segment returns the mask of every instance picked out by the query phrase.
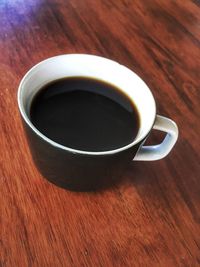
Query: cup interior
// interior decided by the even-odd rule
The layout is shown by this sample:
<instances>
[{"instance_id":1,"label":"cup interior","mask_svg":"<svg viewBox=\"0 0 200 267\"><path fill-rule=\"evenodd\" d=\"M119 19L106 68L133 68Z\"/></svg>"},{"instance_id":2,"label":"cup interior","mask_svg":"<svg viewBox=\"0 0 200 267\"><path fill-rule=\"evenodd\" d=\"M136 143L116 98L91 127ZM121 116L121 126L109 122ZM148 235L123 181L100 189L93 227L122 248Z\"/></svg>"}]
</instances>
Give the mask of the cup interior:
<instances>
[{"instance_id":1,"label":"cup interior","mask_svg":"<svg viewBox=\"0 0 200 267\"><path fill-rule=\"evenodd\" d=\"M32 100L37 92L46 84L54 80L66 77L74 77L79 76L95 78L112 84L120 89L134 104L137 108L140 118L140 127L137 135L134 141L126 146L115 150L124 149L141 141L148 133L152 127L155 119L156 109L155 101L151 92L146 84L132 71L126 67L114 61L101 57L91 55L77 54L71 54L67 55L63 55L50 58L41 62L33 67L24 77L19 85L18 94L18 103L21 114L23 118L36 134L47 141L64 149L69 149L56 143L45 136L37 130L31 122L29 114ZM115 151L107 151L103 152L99 152L99 154L106 153L111 153ZM91 154L95 154L97 152L91 152Z\"/></svg>"}]
</instances>

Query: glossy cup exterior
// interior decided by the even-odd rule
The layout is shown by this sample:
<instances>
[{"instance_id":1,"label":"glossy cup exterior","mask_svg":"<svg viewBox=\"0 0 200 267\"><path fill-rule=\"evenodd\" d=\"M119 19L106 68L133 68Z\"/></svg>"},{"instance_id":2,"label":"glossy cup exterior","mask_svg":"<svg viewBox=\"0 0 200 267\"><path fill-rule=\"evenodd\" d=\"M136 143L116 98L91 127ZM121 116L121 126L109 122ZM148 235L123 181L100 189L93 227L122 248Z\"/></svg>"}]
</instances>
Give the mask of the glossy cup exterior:
<instances>
[{"instance_id":1,"label":"glossy cup exterior","mask_svg":"<svg viewBox=\"0 0 200 267\"><path fill-rule=\"evenodd\" d=\"M98 190L115 184L120 178L124 170L127 166L132 161L141 145L142 145L153 126L156 115L155 101L150 91L144 82L134 73L125 67L111 60L91 55L72 54L54 57L41 62L32 68L24 77L19 85L18 96L18 103L31 152L35 164L44 177L53 183L64 188L77 191L85 191ZM76 76L93 77L104 80L113 84L122 89L136 105L140 114L141 126L138 134L134 142L124 147L110 151L100 152L81 151L62 146L40 133L31 122L29 114L31 102L34 96L42 86L51 81L57 79L68 76ZM141 111L141 107L146 104L147 111Z\"/></svg>"},{"instance_id":2,"label":"glossy cup exterior","mask_svg":"<svg viewBox=\"0 0 200 267\"><path fill-rule=\"evenodd\" d=\"M43 176L51 182L61 187L76 191L90 191L104 189L118 183L124 171L128 166L136 153L141 143L141 142L130 148L119 153L104 155L85 155L78 153L72 153L71 151L63 150L48 143L43 140L38 136L25 124L25 127L33 159L35 164Z\"/></svg>"}]
</instances>

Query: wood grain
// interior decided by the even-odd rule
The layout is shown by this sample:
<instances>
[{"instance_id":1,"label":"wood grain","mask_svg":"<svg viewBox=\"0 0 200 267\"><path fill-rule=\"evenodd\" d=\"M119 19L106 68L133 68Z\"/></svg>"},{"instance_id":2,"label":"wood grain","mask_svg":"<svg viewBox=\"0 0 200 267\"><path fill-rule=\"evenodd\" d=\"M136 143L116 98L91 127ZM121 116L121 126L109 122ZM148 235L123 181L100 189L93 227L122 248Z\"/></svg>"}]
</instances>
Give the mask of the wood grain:
<instances>
[{"instance_id":1,"label":"wood grain","mask_svg":"<svg viewBox=\"0 0 200 267\"><path fill-rule=\"evenodd\" d=\"M41 267L70 266L115 266L200 266L200 142L199 138L200 128L200 10L200 0L156 0L152 1L138 0L82 0L28 0L0 0L0 179L1 187L0 267L37 266ZM134 162L124 174L123 183L114 188L97 193L74 193L59 188L44 180L33 165L22 127L17 107L16 94L19 81L29 68L45 58L64 53L90 53L108 57L128 66L142 77L151 88L157 102L158 113L173 118L179 126L180 136L176 147L168 157L158 162ZM154 133L150 142L155 142L159 137Z\"/></svg>"}]
</instances>

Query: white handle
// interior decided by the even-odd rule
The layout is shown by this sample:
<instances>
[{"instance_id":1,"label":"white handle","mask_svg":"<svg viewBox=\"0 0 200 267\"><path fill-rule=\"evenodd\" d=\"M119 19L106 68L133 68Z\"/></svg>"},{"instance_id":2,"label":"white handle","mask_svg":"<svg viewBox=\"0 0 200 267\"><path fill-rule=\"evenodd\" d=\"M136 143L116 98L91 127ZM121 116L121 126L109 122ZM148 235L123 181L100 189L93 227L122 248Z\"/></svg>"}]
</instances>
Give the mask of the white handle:
<instances>
[{"instance_id":1,"label":"white handle","mask_svg":"<svg viewBox=\"0 0 200 267\"><path fill-rule=\"evenodd\" d=\"M134 156L134 160L139 161L147 161L158 160L163 158L168 155L171 150L175 144L177 140L178 136L178 128L175 122L165 117L158 115L157 114L156 119L153 128L154 129L162 131L167 133L162 143L158 145L148 146L142 146L138 151L135 157Z\"/></svg>"}]
</instances>

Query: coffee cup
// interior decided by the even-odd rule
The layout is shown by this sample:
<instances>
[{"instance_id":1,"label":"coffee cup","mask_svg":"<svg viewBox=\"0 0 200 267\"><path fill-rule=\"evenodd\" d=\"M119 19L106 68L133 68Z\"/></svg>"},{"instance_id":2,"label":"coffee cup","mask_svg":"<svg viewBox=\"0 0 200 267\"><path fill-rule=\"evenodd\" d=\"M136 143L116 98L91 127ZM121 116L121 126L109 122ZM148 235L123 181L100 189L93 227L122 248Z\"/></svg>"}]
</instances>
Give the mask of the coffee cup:
<instances>
[{"instance_id":1,"label":"coffee cup","mask_svg":"<svg viewBox=\"0 0 200 267\"><path fill-rule=\"evenodd\" d=\"M82 54L67 54L53 57L45 60L32 67L25 75L20 83L18 90L18 105L32 156L35 164L43 176L51 182L61 187L76 191L88 191L101 189L112 185L118 181L129 164L133 161L148 161L159 160L167 156L176 143L178 136L178 129L176 123L170 119L156 114L156 106L154 98L149 88L141 78L128 68L114 61L98 56ZM89 77L109 83L117 87L134 102L139 114L140 119L140 123L137 135L131 142L118 148L102 151L91 151L86 149L82 150L66 146L50 138L43 133L33 124L30 114L31 103L35 97L46 84L66 77ZM145 142L152 130L158 130L166 133L164 140L159 144L151 146L145 146Z\"/></svg>"}]
</instances>

